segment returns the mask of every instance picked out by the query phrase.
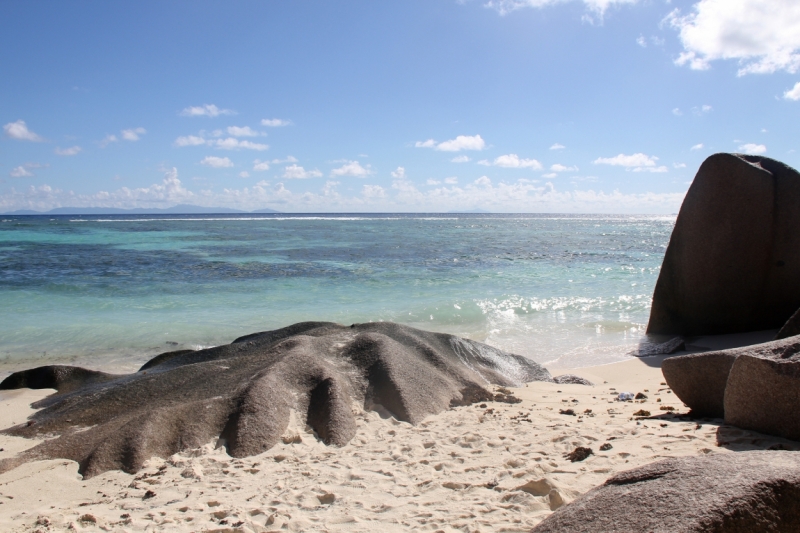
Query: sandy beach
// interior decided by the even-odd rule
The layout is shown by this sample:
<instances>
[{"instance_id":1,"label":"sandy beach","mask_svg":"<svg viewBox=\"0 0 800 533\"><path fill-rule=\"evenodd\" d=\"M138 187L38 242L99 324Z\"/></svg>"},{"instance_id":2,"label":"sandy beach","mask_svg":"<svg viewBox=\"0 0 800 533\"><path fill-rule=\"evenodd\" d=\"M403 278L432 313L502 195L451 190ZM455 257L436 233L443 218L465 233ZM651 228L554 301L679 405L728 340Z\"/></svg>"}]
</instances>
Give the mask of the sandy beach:
<instances>
[{"instance_id":1,"label":"sandy beach","mask_svg":"<svg viewBox=\"0 0 800 533\"><path fill-rule=\"evenodd\" d=\"M522 403L510 404L493 402L453 408L413 426L381 413L359 411L357 436L343 448L324 446L311 431L293 422L277 446L258 456L234 459L210 442L202 448L180 453L166 459L152 458L136 476L113 470L83 481L76 462L61 460L34 461L0 475L0 529L7 531L281 531L527 531L556 509L616 473L668 457L724 453L781 445L796 450L795 442L725 426L720 419L689 419L684 405L666 387L660 369L661 357L647 357L604 366L576 369L571 372L593 381L594 387L535 382L512 390ZM0 393L2 427L23 423L32 412L30 403L54 391L25 389ZM36 443L24 438L1 436L0 458L7 458ZM593 454L575 463L565 456L579 447L591 448ZM648 398L631 402L614 401L620 392L642 393Z\"/></svg>"}]
</instances>

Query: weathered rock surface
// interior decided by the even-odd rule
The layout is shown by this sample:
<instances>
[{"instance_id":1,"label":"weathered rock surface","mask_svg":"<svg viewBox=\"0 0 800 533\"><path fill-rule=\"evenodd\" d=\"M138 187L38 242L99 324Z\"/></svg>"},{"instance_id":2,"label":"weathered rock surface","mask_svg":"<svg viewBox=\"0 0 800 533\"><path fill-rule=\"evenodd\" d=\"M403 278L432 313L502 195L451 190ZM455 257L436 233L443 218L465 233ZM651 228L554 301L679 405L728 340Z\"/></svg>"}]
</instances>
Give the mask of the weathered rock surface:
<instances>
[{"instance_id":1,"label":"weathered rock surface","mask_svg":"<svg viewBox=\"0 0 800 533\"><path fill-rule=\"evenodd\" d=\"M80 474L89 477L114 468L134 473L152 456L166 457L185 449L198 447L217 437L233 457L260 454L276 444L288 427L292 410L313 429L326 444L346 445L357 431L354 410L380 404L398 419L414 424L451 406L492 400L494 395L485 388L490 384L517 386L530 381L554 381L547 370L529 359L450 335L427 332L391 323L374 323L346 326L321 322L304 322L282 329L245 336L228 345L197 351L170 352L153 358L136 373L116 376L73 367L53 366L17 372L0 383L0 389L25 387L54 388L59 391L34 405L41 409L27 423L3 431L16 436L58 435L16 457L0 462L0 472L26 461L49 458L64 458L78 461Z\"/></svg>"},{"instance_id":2,"label":"weathered rock surface","mask_svg":"<svg viewBox=\"0 0 800 533\"><path fill-rule=\"evenodd\" d=\"M744 354L736 359L731 369L726 388L724 406L726 423L742 428L800 441L800 360L795 357L787 359L771 359L756 357Z\"/></svg>"},{"instance_id":3,"label":"weathered rock surface","mask_svg":"<svg viewBox=\"0 0 800 533\"><path fill-rule=\"evenodd\" d=\"M704 161L687 193L676 222L654 292L647 333L690 335L722 334L780 328L800 306L800 203L800 173L782 163L765 157L734 154L714 154Z\"/></svg>"},{"instance_id":4,"label":"weathered rock surface","mask_svg":"<svg viewBox=\"0 0 800 533\"><path fill-rule=\"evenodd\" d=\"M781 328L775 336L775 340L778 340L798 335L800 335L800 309L797 310L786 322Z\"/></svg>"},{"instance_id":5,"label":"weathered rock surface","mask_svg":"<svg viewBox=\"0 0 800 533\"><path fill-rule=\"evenodd\" d=\"M675 337L665 342L654 344L645 344L640 346L629 354L638 357L645 357L659 355L669 355L686 349L685 342L681 337Z\"/></svg>"},{"instance_id":6,"label":"weathered rock surface","mask_svg":"<svg viewBox=\"0 0 800 533\"><path fill-rule=\"evenodd\" d=\"M662 372L668 384L681 401L691 408L696 416L709 416L727 419L726 400L726 393L732 368L739 357L746 356L756 358L789 361L800 360L800 336L786 339L732 349L679 356L665 359L662 363ZM754 389L752 394L760 394L767 399L772 398L773 391L764 388L758 392ZM746 390L743 381L736 390ZM747 381L747 376L740 376L741 380Z\"/></svg>"},{"instance_id":7,"label":"weathered rock surface","mask_svg":"<svg viewBox=\"0 0 800 533\"><path fill-rule=\"evenodd\" d=\"M721 453L708 456L675 458L664 460L618 474L566 506L560 508L531 531L537 533L604 533L608 532L655 533L712 532L716 533L789 532L800 531L800 452L774 451L750 451L737 453Z\"/></svg>"}]
</instances>

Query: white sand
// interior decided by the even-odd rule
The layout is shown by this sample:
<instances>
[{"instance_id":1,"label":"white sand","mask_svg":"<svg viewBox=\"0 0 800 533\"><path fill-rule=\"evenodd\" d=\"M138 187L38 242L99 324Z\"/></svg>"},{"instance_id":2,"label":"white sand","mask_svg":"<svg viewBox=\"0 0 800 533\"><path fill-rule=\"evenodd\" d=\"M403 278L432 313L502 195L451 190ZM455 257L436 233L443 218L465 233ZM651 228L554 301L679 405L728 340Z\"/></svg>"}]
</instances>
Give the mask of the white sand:
<instances>
[{"instance_id":1,"label":"white sand","mask_svg":"<svg viewBox=\"0 0 800 533\"><path fill-rule=\"evenodd\" d=\"M451 409L415 427L372 412L360 414L357 436L344 448L326 447L304 428L290 427L282 443L260 456L233 460L213 444L165 459L154 458L135 476L115 471L82 481L74 461L56 460L28 463L0 476L0 531L58 531L74 528L80 531L434 531L528 531L561 504L570 501L620 471L670 457L766 448L779 442L794 450L798 443L723 426L722 421L636 420L631 415L640 409L663 415L662 406L670 406L685 414L686 408L664 387L659 358L653 357L573 371L597 383L594 387L533 383L513 391L524 402L514 405L494 403ZM32 411L27 405L52 391L23 391L0 392L0 424L22 423ZM10 457L33 442L0 435L0 457ZM649 399L637 404L610 400L621 391L644 392ZM595 454L574 464L563 456L578 446L591 447ZM562 409L572 409L581 416L559 414ZM599 451L605 442L613 448Z\"/></svg>"}]
</instances>

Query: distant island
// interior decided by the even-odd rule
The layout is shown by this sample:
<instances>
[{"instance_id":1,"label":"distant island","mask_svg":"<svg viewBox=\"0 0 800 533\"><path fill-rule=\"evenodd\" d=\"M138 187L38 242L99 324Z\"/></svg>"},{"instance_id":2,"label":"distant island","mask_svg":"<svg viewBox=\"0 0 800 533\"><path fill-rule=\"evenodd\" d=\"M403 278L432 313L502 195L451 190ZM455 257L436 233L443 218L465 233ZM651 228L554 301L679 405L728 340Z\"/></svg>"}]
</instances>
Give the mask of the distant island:
<instances>
[{"instance_id":1,"label":"distant island","mask_svg":"<svg viewBox=\"0 0 800 533\"><path fill-rule=\"evenodd\" d=\"M20 210L2 213L2 215L127 215L188 214L238 214L279 213L279 211L266 208L253 211L246 211L221 207L208 207L185 204L180 204L166 208L136 208L130 209L103 207L62 207L43 212L31 210Z\"/></svg>"}]
</instances>

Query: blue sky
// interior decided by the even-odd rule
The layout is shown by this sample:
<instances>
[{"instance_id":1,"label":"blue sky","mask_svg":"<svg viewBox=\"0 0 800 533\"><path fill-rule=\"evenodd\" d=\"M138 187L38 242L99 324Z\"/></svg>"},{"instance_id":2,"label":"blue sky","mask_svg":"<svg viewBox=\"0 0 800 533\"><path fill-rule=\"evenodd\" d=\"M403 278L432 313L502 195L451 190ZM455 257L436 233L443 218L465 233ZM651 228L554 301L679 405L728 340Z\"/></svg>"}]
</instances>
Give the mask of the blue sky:
<instances>
[{"instance_id":1,"label":"blue sky","mask_svg":"<svg viewBox=\"0 0 800 533\"><path fill-rule=\"evenodd\" d=\"M800 168L798 125L800 112L800 3L788 0L690 1L638 0L350 0L343 2L261 0L225 2L4 2L0 4L0 125L0 212L65 206L162 207L183 203L244 209L271 208L288 212L355 212L484 210L502 212L675 213L702 159L715 152L757 152Z\"/></svg>"}]
</instances>

